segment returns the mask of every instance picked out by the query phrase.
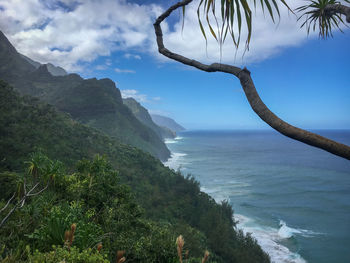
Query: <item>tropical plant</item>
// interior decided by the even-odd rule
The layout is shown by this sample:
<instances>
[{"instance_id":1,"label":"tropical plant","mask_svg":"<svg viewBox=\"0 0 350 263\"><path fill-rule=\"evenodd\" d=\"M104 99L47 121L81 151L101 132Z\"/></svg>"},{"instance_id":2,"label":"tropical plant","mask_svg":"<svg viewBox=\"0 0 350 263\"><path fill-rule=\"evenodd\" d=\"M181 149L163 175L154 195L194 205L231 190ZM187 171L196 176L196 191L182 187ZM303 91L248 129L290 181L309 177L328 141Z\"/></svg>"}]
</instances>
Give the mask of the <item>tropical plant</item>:
<instances>
[{"instance_id":1,"label":"tropical plant","mask_svg":"<svg viewBox=\"0 0 350 263\"><path fill-rule=\"evenodd\" d=\"M252 22L253 18L252 13L252 1L243 0L223 0L219 3L220 17L220 24L217 15L217 5L216 0L201 0L197 9L197 15L200 28L203 35L207 41L207 37L203 25L201 17L204 14L211 35L218 41L221 46L226 39L228 33L231 37L234 45L237 49L240 44L242 28L242 23L245 22L248 32L245 44L247 49L249 49L249 44L251 39L253 26ZM280 14L278 6L279 1L291 11L285 0L261 0L260 3L263 10L267 8L272 20L275 22L274 10L276 12L279 18ZM212 21L211 16L215 22L217 30L214 30L211 21ZM256 8L257 0L253 1L254 8ZM185 14L185 4L183 7L183 14ZM237 35L235 28L239 29Z\"/></svg>"},{"instance_id":2,"label":"tropical plant","mask_svg":"<svg viewBox=\"0 0 350 263\"><path fill-rule=\"evenodd\" d=\"M9 218L16 210L16 209L21 208L25 205L26 201L29 197L33 197L39 195L48 189L49 185L55 178L55 177L61 173L62 163L58 161L54 162L50 160L41 152L38 152L31 154L30 161L26 162L28 166L27 170L29 177L23 176L18 176L17 183L17 188L16 190L6 204L1 208L0 213L8 210L6 215L3 218L0 223L0 228L6 223ZM11 209L7 209L12 203Z\"/></svg>"},{"instance_id":3,"label":"tropical plant","mask_svg":"<svg viewBox=\"0 0 350 263\"><path fill-rule=\"evenodd\" d=\"M75 202L68 204L64 202L59 205L53 206L43 221L39 228L38 228L31 234L27 236L36 243L36 247L42 250L48 250L53 245L63 245L67 238L65 234L69 231L73 232L74 236L74 246L81 249L85 249L93 247L101 242L101 238L103 234L101 226L91 221L89 216L89 212L85 212L81 203ZM69 247L72 246L73 239L69 239ZM78 229L76 232L71 229L73 225Z\"/></svg>"},{"instance_id":4,"label":"tropical plant","mask_svg":"<svg viewBox=\"0 0 350 263\"><path fill-rule=\"evenodd\" d=\"M161 24L175 9L182 8L184 16L186 7L194 0L183 0L171 6L157 18L154 24L158 50L162 55L179 62L207 72L221 72L231 74L239 79L244 92L253 110L260 118L274 129L286 136L304 143L327 151L331 153L350 160L350 147L319 135L293 126L276 116L262 101L256 89L249 70L245 68L219 63L205 64L190 58L185 57L169 50L164 46ZM248 32L245 43L248 50L252 34L252 6L256 7L258 1L236 0L200 0L197 11L199 26L205 39L207 39L207 33L205 31L201 17L203 13L206 19L210 34L216 39L221 47L229 32L235 47L238 48L242 32L242 26L244 22ZM331 36L334 27L340 29L340 25L343 21L341 15L345 15L347 23L350 23L350 7L344 5L338 1L330 0L306 0L311 3L296 9L302 13L301 18L305 17L306 21L303 25L310 31L310 25L315 31L317 24L320 31L319 35L325 38ZM279 2L291 11L292 11L285 0L260 0L261 9L267 9L272 20L275 21L275 15L280 16L279 7ZM220 19L217 19L217 9L221 16ZM235 24L239 30L237 34L234 29ZM211 21L215 21L216 27L213 27ZM217 33L213 29L217 27ZM348 3L348 0L343 0Z\"/></svg>"},{"instance_id":5,"label":"tropical plant","mask_svg":"<svg viewBox=\"0 0 350 263\"><path fill-rule=\"evenodd\" d=\"M102 254L96 249L88 248L90 249L81 250L73 246L69 251L66 247L57 246L52 247L53 250L49 252L40 252L36 249L29 257L28 263L42 262L51 263L63 262L68 263L110 263L110 261L106 259L106 256Z\"/></svg>"},{"instance_id":6,"label":"tropical plant","mask_svg":"<svg viewBox=\"0 0 350 263\"><path fill-rule=\"evenodd\" d=\"M318 0L316 1L310 1L310 3L297 8L296 10L302 14L299 19L305 18L305 22L300 26L302 27L306 26L308 35L310 33L310 29L319 31L319 36L325 39L333 36L332 32L333 28L337 29L343 32L340 26L342 25L346 25L341 15L345 15L347 22L350 22L350 8L343 5L339 1L333 0ZM350 3L350 0L344 0L345 2Z\"/></svg>"}]
</instances>

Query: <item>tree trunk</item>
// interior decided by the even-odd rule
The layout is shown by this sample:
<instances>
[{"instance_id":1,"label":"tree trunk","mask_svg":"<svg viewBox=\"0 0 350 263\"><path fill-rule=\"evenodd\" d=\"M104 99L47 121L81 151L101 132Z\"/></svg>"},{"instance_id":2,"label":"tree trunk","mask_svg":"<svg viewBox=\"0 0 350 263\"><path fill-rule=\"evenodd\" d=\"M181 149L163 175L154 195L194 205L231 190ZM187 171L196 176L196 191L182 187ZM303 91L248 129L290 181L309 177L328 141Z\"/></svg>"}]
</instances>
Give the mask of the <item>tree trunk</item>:
<instances>
[{"instance_id":1,"label":"tree trunk","mask_svg":"<svg viewBox=\"0 0 350 263\"><path fill-rule=\"evenodd\" d=\"M190 66L194 67L207 72L223 72L231 74L235 76L239 79L247 99L255 113L265 122L274 129L286 136L312 146L319 148L346 159L350 160L350 147L316 134L293 126L284 121L271 112L263 102L257 92L252 79L250 73L246 68L242 69L234 66L218 63L207 65L172 52L164 47L162 30L160 24L164 20L175 10L180 7L185 6L194 0L184 0L173 5L157 18L154 25L157 43L159 52L169 58ZM336 5L333 10L344 14L349 11L349 7L345 12L343 8L339 8L340 5Z\"/></svg>"}]
</instances>

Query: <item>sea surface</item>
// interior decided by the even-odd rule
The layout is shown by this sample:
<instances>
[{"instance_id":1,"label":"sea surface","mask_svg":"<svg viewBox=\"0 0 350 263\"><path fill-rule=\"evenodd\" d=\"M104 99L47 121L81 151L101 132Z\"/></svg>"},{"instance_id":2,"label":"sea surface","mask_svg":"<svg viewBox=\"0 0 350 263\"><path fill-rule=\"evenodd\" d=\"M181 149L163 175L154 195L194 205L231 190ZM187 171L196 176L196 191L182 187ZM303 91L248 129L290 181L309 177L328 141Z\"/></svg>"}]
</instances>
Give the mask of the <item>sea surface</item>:
<instances>
[{"instance_id":1,"label":"sea surface","mask_svg":"<svg viewBox=\"0 0 350 263\"><path fill-rule=\"evenodd\" d=\"M287 138L274 131L189 131L178 134L177 139L165 141L172 154L172 158L164 164L176 170L180 169L183 174L191 174L200 182L202 190L210 195L218 202L228 200L234 209L234 218L238 222L237 227L252 234L261 246L270 256L272 262L293 263L305 262L316 263L350 263L350 161L332 155L324 151ZM317 132L343 143L350 145L350 131L338 130L327 131L323 130Z\"/></svg>"}]
</instances>

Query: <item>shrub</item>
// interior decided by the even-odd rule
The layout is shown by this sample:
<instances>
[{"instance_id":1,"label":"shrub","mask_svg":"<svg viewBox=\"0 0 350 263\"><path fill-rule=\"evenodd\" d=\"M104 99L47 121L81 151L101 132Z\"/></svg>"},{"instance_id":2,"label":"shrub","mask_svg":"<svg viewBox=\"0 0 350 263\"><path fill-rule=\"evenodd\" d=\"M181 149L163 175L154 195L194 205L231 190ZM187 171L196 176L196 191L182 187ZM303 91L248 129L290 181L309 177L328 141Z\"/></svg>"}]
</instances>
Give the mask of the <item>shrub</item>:
<instances>
[{"instance_id":1,"label":"shrub","mask_svg":"<svg viewBox=\"0 0 350 263\"><path fill-rule=\"evenodd\" d=\"M37 248L47 250L53 245L63 245L64 241L64 232L69 229L72 223L77 223L77 228L73 245L81 249L86 249L92 247L101 242L102 231L100 226L92 222L89 217L90 213L85 213L80 203L76 202L71 202L70 204L64 203L57 206L53 206L40 228L36 229L33 234L27 236L35 241Z\"/></svg>"},{"instance_id":2,"label":"shrub","mask_svg":"<svg viewBox=\"0 0 350 263\"><path fill-rule=\"evenodd\" d=\"M91 249L91 248L80 251L80 249L73 246L68 250L67 248L58 246L59 247L53 246L53 250L49 252L45 253L40 252L37 250L31 255L29 255L29 263L55 263L59 262L72 263L109 263L104 254L102 254L95 249Z\"/></svg>"}]
</instances>

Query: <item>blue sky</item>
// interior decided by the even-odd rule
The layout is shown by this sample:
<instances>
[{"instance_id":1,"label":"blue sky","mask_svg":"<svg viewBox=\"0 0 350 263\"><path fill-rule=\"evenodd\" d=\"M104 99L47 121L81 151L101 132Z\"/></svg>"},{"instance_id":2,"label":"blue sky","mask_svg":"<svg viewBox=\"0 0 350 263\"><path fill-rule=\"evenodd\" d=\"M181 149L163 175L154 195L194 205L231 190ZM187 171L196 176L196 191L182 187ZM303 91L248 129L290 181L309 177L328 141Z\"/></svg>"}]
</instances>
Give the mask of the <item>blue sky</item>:
<instances>
[{"instance_id":1,"label":"blue sky","mask_svg":"<svg viewBox=\"0 0 350 263\"><path fill-rule=\"evenodd\" d=\"M0 28L20 52L40 62L52 62L85 77L110 78L115 81L124 96L133 96L152 112L170 116L188 129L244 129L269 128L252 111L237 80L232 76L221 73L205 73L163 58L156 52L152 22L165 6L153 1L112 1L108 0L94 1L53 1L25 0L20 8L16 1L0 0ZM228 44L224 46L222 62L247 66L251 73L257 89L266 105L280 117L294 125L309 129L328 129L337 128L350 129L350 76L347 62L350 58L348 47L350 40L349 30L345 29L345 34L335 33L334 38L324 41L313 35L307 37L305 31L299 27L294 17L282 14L282 19L278 27L257 14L251 49L242 59L240 50L235 60L233 47ZM205 51L205 43L198 31L198 26L189 8L184 33L179 28L178 16L173 17L165 28L165 44L176 51L208 63L220 61L218 45L212 41L208 45L209 58Z\"/></svg>"},{"instance_id":2,"label":"blue sky","mask_svg":"<svg viewBox=\"0 0 350 263\"><path fill-rule=\"evenodd\" d=\"M338 33L334 38L324 41L317 38L307 41L300 46L287 48L272 58L247 66L251 72L257 89L266 105L278 115L293 124L306 128L328 129L337 128L350 128L350 74L347 62L350 58L350 52L344 52L350 42L350 35ZM187 127L198 129L203 128L269 128L266 124L259 119L251 109L245 97L239 82L232 76L221 73L204 73L176 63L162 64L150 57L143 57L141 61L147 61L146 63L133 59L121 59L117 54L115 59L120 60L119 64L135 70L136 74L119 74L112 71L107 72L107 76L116 81L119 88L123 90L127 89L136 90L141 94L146 94L149 99L140 101L149 109L169 115L177 120ZM101 78L105 76L106 72L102 71L91 74ZM160 97L159 102L151 99L155 97Z\"/></svg>"}]
</instances>

